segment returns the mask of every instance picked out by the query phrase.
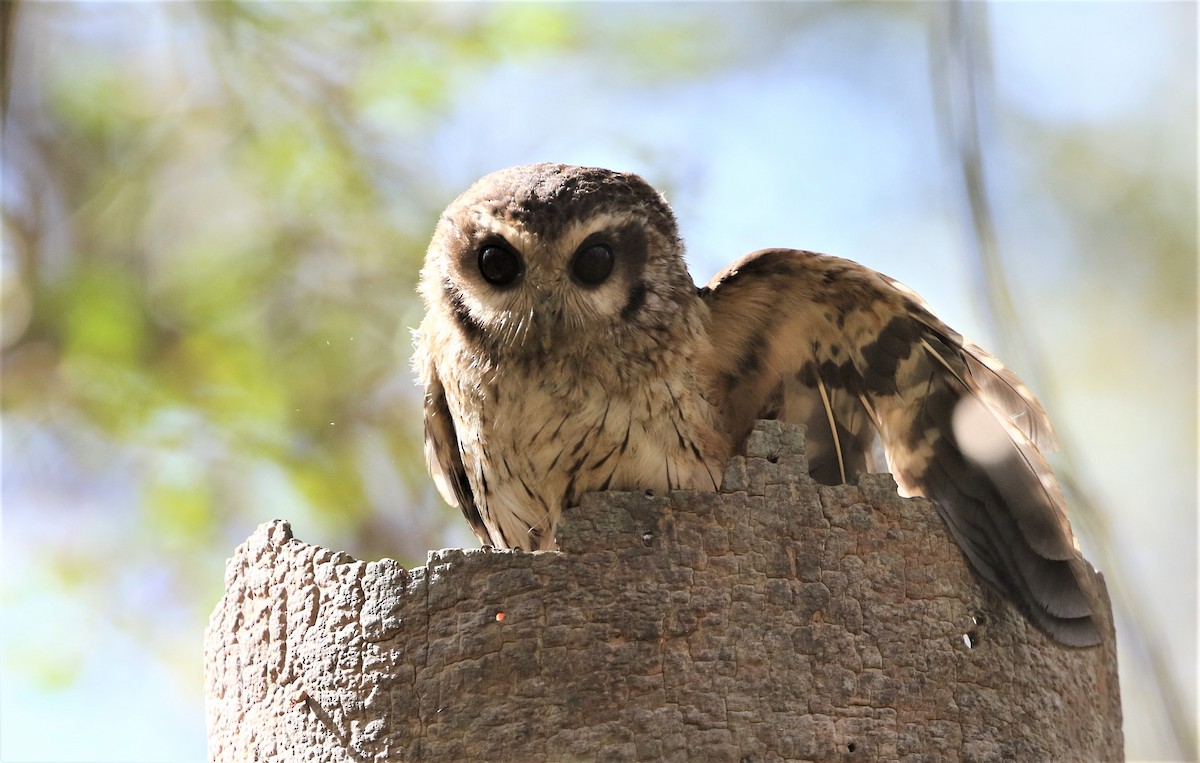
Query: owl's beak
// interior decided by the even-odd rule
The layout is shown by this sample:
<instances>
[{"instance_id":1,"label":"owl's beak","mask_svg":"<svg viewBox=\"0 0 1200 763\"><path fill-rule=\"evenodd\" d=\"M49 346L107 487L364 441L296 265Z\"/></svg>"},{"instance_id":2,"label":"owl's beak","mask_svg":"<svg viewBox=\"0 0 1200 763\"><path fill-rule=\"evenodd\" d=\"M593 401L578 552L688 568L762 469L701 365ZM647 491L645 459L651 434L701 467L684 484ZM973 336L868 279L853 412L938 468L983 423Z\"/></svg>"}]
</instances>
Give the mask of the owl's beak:
<instances>
[{"instance_id":1,"label":"owl's beak","mask_svg":"<svg viewBox=\"0 0 1200 763\"><path fill-rule=\"evenodd\" d=\"M534 314L534 319L540 347L544 352L548 352L554 344L555 331L557 320L551 305L551 294L541 290Z\"/></svg>"}]
</instances>

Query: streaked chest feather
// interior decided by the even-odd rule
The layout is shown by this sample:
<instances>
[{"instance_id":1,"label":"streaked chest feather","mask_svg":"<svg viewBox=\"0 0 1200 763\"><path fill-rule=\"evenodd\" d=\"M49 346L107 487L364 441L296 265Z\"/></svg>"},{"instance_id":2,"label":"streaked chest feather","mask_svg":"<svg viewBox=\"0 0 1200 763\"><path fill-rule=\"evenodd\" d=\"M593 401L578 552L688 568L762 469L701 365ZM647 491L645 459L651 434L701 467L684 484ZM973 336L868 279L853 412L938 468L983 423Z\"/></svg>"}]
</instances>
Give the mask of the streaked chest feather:
<instances>
[{"instance_id":1,"label":"streaked chest feather","mask_svg":"<svg viewBox=\"0 0 1200 763\"><path fill-rule=\"evenodd\" d=\"M511 546L529 549L554 548L554 530L563 510L577 503L582 493L606 489L717 490L727 454L715 429L712 408L687 384L662 380L643 384L632 390L612 390L593 379L577 380L568 387L553 385L542 379L511 379L506 377L485 389L483 404L473 411L476 436L462 438L462 459L485 523L496 528Z\"/></svg>"}]
</instances>

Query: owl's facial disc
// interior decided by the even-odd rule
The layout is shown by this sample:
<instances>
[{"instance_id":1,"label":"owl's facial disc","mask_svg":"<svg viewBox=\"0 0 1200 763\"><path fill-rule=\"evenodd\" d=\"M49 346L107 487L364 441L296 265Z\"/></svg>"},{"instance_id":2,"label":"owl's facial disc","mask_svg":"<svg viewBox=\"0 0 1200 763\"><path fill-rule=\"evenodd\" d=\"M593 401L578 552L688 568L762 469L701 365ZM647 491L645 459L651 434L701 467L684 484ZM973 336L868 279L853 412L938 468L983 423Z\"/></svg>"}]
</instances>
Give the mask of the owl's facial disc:
<instances>
[{"instance_id":1,"label":"owl's facial disc","mask_svg":"<svg viewBox=\"0 0 1200 763\"><path fill-rule=\"evenodd\" d=\"M596 336L615 326L621 325L644 299L644 272L649 242L642 221L625 213L603 213L570 225L555 236L531 232L518 222L499 220L477 210L475 235L468 235L461 250L449 258L457 271L454 280L462 303L481 324L518 342L530 337L540 342L578 340L581 332Z\"/></svg>"},{"instance_id":2,"label":"owl's facial disc","mask_svg":"<svg viewBox=\"0 0 1200 763\"><path fill-rule=\"evenodd\" d=\"M425 299L444 303L466 337L500 347L587 347L660 328L681 319L681 306L695 299L695 288L685 266L673 216L664 199L638 176L597 169L548 164L507 169L482 178L445 211L431 245L421 286Z\"/></svg>"}]
</instances>

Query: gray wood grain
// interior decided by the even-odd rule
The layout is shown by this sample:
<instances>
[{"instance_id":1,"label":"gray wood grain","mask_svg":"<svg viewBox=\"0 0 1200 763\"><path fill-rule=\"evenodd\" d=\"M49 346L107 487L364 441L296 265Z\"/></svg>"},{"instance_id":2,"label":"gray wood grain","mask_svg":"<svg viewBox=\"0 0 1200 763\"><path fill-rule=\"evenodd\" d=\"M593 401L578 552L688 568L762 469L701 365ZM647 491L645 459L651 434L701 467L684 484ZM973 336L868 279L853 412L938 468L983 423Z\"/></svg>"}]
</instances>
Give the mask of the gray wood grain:
<instances>
[{"instance_id":1,"label":"gray wood grain","mask_svg":"<svg viewBox=\"0 0 1200 763\"><path fill-rule=\"evenodd\" d=\"M568 511L560 530L560 551L529 553L455 549L430 553L426 566L407 570L391 559L368 563L296 540L286 521L265 523L236 551L227 568L225 594L212 616L205 640L207 713L211 761L568 760L776 761L1120 760L1123 746L1114 639L1095 649L1074 650L1053 644L975 579L928 501L899 498L889 475L872 475L855 486L823 487L807 478L801 429L760 421L751 437L747 457L732 459L720 494L605 493L586 496L581 507Z\"/></svg>"}]
</instances>

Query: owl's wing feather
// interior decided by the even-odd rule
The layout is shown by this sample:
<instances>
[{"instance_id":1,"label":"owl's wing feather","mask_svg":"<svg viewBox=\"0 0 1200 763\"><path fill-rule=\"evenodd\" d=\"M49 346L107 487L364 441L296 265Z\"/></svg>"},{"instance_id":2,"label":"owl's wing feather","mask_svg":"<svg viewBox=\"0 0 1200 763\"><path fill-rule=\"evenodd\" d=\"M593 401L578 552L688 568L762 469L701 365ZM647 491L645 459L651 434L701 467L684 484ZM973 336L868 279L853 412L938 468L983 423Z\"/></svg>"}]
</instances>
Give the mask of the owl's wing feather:
<instances>
[{"instance_id":1,"label":"owl's wing feather","mask_svg":"<svg viewBox=\"0 0 1200 763\"><path fill-rule=\"evenodd\" d=\"M725 401L726 428L739 446L757 417L776 418L807 425L810 474L831 485L852 480L857 472L890 470L905 493L931 498L976 572L1018 605L1032 621L1061 643L1083 647L1101 642L1093 569L1076 551L1062 493L1040 448L1054 448L1054 435L1042 407L1013 373L937 319L916 295L898 282L850 261L796 250L765 250L748 255L719 274L700 293L711 312L712 351L702 359L702 372ZM877 441L882 444L886 467L871 456Z\"/></svg>"},{"instance_id":2,"label":"owl's wing feather","mask_svg":"<svg viewBox=\"0 0 1200 763\"><path fill-rule=\"evenodd\" d=\"M424 448L427 465L439 492L448 503L460 509L483 546L492 546L492 541L475 501L461 456L457 434L447 403L444 388L435 370L431 368L425 384L424 419Z\"/></svg>"},{"instance_id":3,"label":"owl's wing feather","mask_svg":"<svg viewBox=\"0 0 1200 763\"><path fill-rule=\"evenodd\" d=\"M916 309L911 311L912 317L932 333L949 338L950 345L957 345L961 351L968 379L959 378L964 384L978 389L992 407L1011 421L1031 443L1043 451L1053 451L1059 448L1054 431L1042 406L1018 377L987 351L957 334L933 316L932 311L922 298L902 283L882 274L878 274L882 281L908 299ZM946 367L953 373L959 375L952 364Z\"/></svg>"}]
</instances>

